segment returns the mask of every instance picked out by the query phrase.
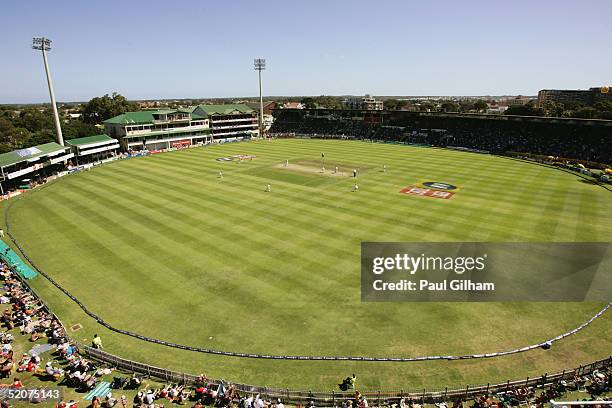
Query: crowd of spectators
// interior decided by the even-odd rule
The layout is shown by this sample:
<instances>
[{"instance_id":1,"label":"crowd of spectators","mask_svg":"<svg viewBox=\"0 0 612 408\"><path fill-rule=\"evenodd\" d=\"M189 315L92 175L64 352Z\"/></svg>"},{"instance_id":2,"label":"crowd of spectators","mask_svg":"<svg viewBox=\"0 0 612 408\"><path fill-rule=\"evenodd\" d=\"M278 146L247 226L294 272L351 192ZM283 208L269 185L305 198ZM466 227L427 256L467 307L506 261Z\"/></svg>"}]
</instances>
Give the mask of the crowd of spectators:
<instances>
[{"instance_id":1,"label":"crowd of spectators","mask_svg":"<svg viewBox=\"0 0 612 408\"><path fill-rule=\"evenodd\" d=\"M277 116L270 133L280 135L307 135L315 137L333 137L393 141L433 145L442 147L455 146L500 153L514 152L529 153L608 164L612 164L612 127L594 126L560 123L549 123L515 122L486 119L437 117L390 119L378 124L337 116L317 117L293 113Z\"/></svg>"}]
</instances>

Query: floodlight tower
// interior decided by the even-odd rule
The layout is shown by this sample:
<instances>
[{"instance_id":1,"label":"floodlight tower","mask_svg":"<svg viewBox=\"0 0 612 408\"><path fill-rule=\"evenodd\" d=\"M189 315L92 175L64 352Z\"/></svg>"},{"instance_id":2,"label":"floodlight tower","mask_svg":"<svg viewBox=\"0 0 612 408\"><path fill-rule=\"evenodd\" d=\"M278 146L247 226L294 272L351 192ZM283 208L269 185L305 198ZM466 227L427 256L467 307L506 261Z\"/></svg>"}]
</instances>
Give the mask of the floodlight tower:
<instances>
[{"instance_id":1,"label":"floodlight tower","mask_svg":"<svg viewBox=\"0 0 612 408\"><path fill-rule=\"evenodd\" d=\"M51 42L48 38L42 37L34 37L33 39L32 48L36 50L40 50L42 53L46 75L54 117L57 135L57 141L60 145L64 146L63 136L55 98L53 86L49 67L47 59L47 53L51 48Z\"/></svg>"},{"instance_id":2,"label":"floodlight tower","mask_svg":"<svg viewBox=\"0 0 612 408\"><path fill-rule=\"evenodd\" d=\"M265 70L266 64L266 60L261 58L255 58L254 61L254 69L258 71L259 79L259 88L260 110L259 125L260 137L264 137L263 109L262 86L261 71Z\"/></svg>"}]
</instances>

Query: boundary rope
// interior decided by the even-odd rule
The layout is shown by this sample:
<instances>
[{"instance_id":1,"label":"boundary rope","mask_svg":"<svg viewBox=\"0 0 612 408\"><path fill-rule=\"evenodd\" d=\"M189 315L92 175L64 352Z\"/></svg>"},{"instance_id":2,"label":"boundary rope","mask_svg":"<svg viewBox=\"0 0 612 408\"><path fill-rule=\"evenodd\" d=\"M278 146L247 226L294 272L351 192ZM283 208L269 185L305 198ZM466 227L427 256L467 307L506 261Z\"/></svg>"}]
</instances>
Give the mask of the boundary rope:
<instances>
[{"instance_id":1,"label":"boundary rope","mask_svg":"<svg viewBox=\"0 0 612 408\"><path fill-rule=\"evenodd\" d=\"M92 311L45 272L40 269L33 260L29 257L10 231L9 212L16 200L10 200L4 211L4 219L7 235L21 254L37 272L74 302L89 316L102 326L112 331L144 341L173 348L208 354L245 358L284 360L340 361L375 361L410 362L436 360L456 360L490 358L522 353L545 346L549 346L584 329L611 308L612 302L608 304L589 319L570 331L566 332L542 342L511 350L479 354L436 356L402 357L377 357L355 356L318 356L259 354L236 352L190 346L161 340L149 337L133 332L114 327Z\"/></svg>"}]
</instances>

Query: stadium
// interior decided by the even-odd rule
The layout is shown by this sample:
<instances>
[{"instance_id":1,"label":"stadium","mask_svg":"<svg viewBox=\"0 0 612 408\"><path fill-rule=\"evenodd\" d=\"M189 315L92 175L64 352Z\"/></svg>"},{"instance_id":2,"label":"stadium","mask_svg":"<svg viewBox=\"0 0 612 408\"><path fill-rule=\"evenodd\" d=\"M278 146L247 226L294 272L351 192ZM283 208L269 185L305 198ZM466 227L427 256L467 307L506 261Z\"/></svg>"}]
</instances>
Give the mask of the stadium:
<instances>
[{"instance_id":1,"label":"stadium","mask_svg":"<svg viewBox=\"0 0 612 408\"><path fill-rule=\"evenodd\" d=\"M367 1L253 2L151 1L59 2L5 2L0 20L5 33L0 93L0 408L38 407L69 408L326 408L603 408L612 404L612 102L609 43L611 3L603 0L517 3Z\"/></svg>"},{"instance_id":2,"label":"stadium","mask_svg":"<svg viewBox=\"0 0 612 408\"><path fill-rule=\"evenodd\" d=\"M611 320L605 302L368 303L359 301L360 242L607 242L612 239L611 188L595 174L610 160L609 121L509 118L505 121L479 116L316 110L279 110L268 138L223 137L223 142L178 147L113 156L84 171L74 171L3 203L5 229L15 249L43 275L27 282L63 324L70 338L85 348L97 333L104 341L104 352L132 361L183 373L204 373L209 378L276 389L331 391L348 372L357 374L360 391L404 393L460 389L552 374L608 358ZM406 193L405 188L434 182L460 187L451 197ZM541 344L578 329L547 348Z\"/></svg>"}]
</instances>

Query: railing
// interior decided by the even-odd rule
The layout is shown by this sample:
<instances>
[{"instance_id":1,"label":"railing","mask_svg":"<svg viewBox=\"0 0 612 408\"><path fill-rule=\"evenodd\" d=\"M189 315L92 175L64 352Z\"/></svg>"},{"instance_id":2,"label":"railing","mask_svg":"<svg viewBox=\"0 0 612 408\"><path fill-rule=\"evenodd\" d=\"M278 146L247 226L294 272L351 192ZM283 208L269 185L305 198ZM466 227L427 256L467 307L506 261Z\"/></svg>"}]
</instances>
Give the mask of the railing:
<instances>
[{"instance_id":1,"label":"railing","mask_svg":"<svg viewBox=\"0 0 612 408\"><path fill-rule=\"evenodd\" d=\"M548 373L538 377L530 378L472 387L468 386L461 389L447 389L437 391L398 389L360 390L361 394L367 398L371 405L375 406L388 401L397 401L402 398L408 398L425 403L460 400L465 401L483 394L502 394L517 387L526 388L541 388L555 383L561 380L572 380L576 374L586 375L598 370L612 367L612 355L610 357L573 369L549 375ZM232 383L241 395L250 394L260 394L263 399L282 399L284 403L305 405L312 401L317 406L336 406L345 400L354 398L354 392L318 391L292 390L285 388L274 388ZM118 357L104 351L87 346L79 346L80 352L93 360L105 363L120 370L133 372L167 382L194 385L198 382L198 376L165 369ZM220 380L207 379L207 383L216 385L221 384Z\"/></svg>"}]
</instances>

